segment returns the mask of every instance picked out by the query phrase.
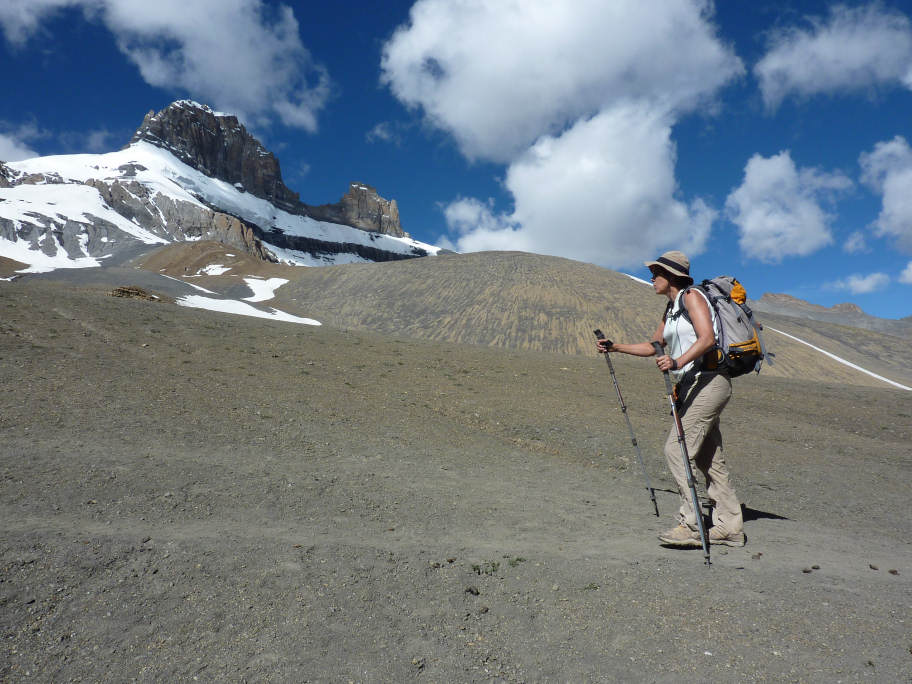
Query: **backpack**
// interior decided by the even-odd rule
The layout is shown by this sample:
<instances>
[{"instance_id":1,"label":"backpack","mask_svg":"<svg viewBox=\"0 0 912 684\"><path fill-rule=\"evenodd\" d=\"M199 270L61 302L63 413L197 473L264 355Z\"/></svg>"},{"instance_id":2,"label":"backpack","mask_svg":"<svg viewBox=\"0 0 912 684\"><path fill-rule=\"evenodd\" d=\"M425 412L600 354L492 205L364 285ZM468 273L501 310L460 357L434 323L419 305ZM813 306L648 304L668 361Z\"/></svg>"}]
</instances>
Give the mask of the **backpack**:
<instances>
[{"instance_id":1,"label":"backpack","mask_svg":"<svg viewBox=\"0 0 912 684\"><path fill-rule=\"evenodd\" d=\"M715 347L707 352L702 359L702 367L707 370L724 370L732 377L737 377L752 371L759 372L764 359L773 366L772 354L766 351L761 334L762 326L754 317L751 308L746 304L747 296L744 287L732 276L723 275L703 281L698 285L692 285L684 290L697 289L705 295L713 309L717 325ZM682 315L691 323L686 307L682 306L674 318Z\"/></svg>"}]
</instances>

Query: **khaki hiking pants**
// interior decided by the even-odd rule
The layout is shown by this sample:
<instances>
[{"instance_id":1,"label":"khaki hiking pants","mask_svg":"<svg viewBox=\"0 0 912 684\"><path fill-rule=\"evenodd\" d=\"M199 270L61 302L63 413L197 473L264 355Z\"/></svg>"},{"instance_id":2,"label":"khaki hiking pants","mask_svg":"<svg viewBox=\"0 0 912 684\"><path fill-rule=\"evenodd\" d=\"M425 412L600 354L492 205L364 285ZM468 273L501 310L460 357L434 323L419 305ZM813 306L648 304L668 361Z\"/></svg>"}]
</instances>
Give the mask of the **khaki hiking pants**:
<instances>
[{"instance_id":1,"label":"khaki hiking pants","mask_svg":"<svg viewBox=\"0 0 912 684\"><path fill-rule=\"evenodd\" d=\"M712 514L712 524L726 534L735 534L743 531L743 522L741 506L730 480L730 474L724 459L719 421L721 413L731 397L731 378L721 374L705 374L698 377L679 402L679 411L685 435L685 441L695 477L698 470L704 474L708 497L715 502ZM674 425L665 443L664 451L669 468L677 483L681 499L679 521L694 530L698 529L676 429Z\"/></svg>"}]
</instances>

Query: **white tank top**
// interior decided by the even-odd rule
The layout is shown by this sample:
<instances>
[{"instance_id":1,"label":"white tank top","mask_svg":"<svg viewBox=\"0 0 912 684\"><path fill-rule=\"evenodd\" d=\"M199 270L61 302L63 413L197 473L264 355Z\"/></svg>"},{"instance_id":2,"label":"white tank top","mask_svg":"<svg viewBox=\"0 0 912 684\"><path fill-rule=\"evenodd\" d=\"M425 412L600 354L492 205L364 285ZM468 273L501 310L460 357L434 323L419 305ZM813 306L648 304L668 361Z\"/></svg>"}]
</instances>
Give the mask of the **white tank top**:
<instances>
[{"instance_id":1,"label":"white tank top","mask_svg":"<svg viewBox=\"0 0 912 684\"><path fill-rule=\"evenodd\" d=\"M676 297L666 318L663 337L666 344L665 353L673 358L677 358L687 351L697 341L697 335L692 324L683 314L677 315L684 306L683 299L684 289ZM679 383L686 373L695 367L695 360L676 370L670 372L672 379ZM715 313L706 296L697 287L692 290L698 292L705 300L710 313L713 330L717 334L717 325Z\"/></svg>"}]
</instances>

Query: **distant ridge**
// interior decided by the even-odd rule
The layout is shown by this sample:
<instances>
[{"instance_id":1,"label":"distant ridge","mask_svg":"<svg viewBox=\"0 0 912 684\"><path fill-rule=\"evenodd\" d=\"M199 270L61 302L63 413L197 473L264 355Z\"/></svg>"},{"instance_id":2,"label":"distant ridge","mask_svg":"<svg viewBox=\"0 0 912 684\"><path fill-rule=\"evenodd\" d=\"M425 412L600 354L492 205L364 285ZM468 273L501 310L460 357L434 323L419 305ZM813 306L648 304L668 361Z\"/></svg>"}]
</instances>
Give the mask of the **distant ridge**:
<instances>
[{"instance_id":1,"label":"distant ridge","mask_svg":"<svg viewBox=\"0 0 912 684\"><path fill-rule=\"evenodd\" d=\"M752 308L757 312L773 313L850 326L875 331L906 338L912 337L912 316L897 320L880 318L867 314L857 305L850 303L841 303L829 308L813 304L787 294L765 293L759 300L751 301Z\"/></svg>"}]
</instances>

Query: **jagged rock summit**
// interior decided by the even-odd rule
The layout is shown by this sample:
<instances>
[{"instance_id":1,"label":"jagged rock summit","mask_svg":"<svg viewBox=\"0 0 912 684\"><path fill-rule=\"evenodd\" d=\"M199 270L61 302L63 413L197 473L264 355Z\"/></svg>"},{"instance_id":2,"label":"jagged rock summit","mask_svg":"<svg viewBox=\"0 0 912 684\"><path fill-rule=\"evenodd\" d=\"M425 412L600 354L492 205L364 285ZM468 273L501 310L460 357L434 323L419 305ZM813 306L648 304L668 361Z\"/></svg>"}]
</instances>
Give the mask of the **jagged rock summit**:
<instances>
[{"instance_id":1,"label":"jagged rock summit","mask_svg":"<svg viewBox=\"0 0 912 684\"><path fill-rule=\"evenodd\" d=\"M229 182L288 211L293 211L299 201L299 195L287 188L282 180L279 162L274 155L249 133L234 115L217 113L207 106L187 100L179 100L159 112L149 111L131 139L130 144L143 140L167 150L183 162L209 176Z\"/></svg>"},{"instance_id":2,"label":"jagged rock summit","mask_svg":"<svg viewBox=\"0 0 912 684\"><path fill-rule=\"evenodd\" d=\"M312 207L308 206L306 210L308 215L319 220L345 224L354 227L400 237L409 235L400 226L398 206L395 199L389 200L380 197L376 189L363 183L352 182L348 191L338 203Z\"/></svg>"},{"instance_id":3,"label":"jagged rock summit","mask_svg":"<svg viewBox=\"0 0 912 684\"><path fill-rule=\"evenodd\" d=\"M382 198L375 188L360 182L352 182L340 201L332 204L309 205L300 201L298 193L292 191L283 182L278 159L247 131L234 115L216 112L206 105L188 100L179 100L159 112L149 111L131 139L131 144L141 140L166 149L183 162L207 175L230 183L287 211L300 214L321 221L346 225L363 230L401 237L409 236L401 227L397 202Z\"/></svg>"}]
</instances>

